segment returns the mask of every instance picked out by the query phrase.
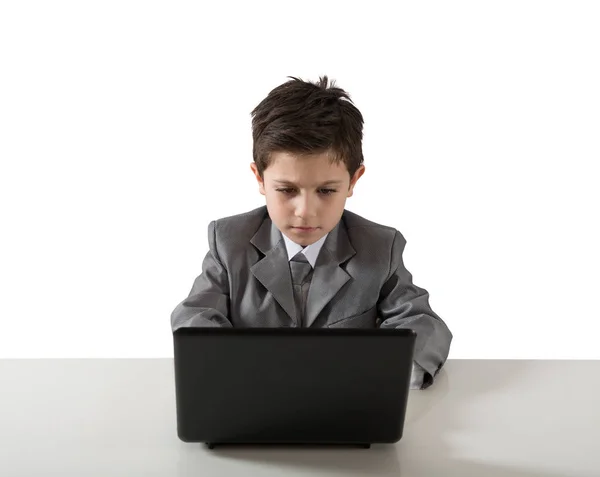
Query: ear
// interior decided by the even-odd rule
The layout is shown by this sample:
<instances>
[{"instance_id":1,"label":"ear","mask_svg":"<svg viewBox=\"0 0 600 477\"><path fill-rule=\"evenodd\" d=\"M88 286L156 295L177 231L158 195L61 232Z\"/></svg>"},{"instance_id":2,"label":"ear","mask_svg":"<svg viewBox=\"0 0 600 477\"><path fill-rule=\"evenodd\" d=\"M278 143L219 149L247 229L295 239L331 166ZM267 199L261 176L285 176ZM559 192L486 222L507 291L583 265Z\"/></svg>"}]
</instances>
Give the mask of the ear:
<instances>
[{"instance_id":1,"label":"ear","mask_svg":"<svg viewBox=\"0 0 600 477\"><path fill-rule=\"evenodd\" d=\"M266 195L265 189L264 186L264 182L262 178L260 176L257 166L255 162L252 162L250 165L252 171L258 183L259 187L259 191L262 195Z\"/></svg>"},{"instance_id":2,"label":"ear","mask_svg":"<svg viewBox=\"0 0 600 477\"><path fill-rule=\"evenodd\" d=\"M351 179L350 183L347 197L352 197L354 187L359 178L364 174L365 170L365 166L361 165L357 170L354 175Z\"/></svg>"}]
</instances>

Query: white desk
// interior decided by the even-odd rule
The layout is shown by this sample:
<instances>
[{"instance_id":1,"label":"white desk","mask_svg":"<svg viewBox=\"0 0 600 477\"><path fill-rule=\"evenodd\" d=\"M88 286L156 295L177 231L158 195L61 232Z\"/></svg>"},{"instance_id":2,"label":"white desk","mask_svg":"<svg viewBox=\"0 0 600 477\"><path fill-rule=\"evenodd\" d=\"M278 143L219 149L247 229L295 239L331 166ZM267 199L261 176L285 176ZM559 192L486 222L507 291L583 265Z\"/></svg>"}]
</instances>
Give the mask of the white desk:
<instances>
[{"instance_id":1,"label":"white desk","mask_svg":"<svg viewBox=\"0 0 600 477\"><path fill-rule=\"evenodd\" d=\"M600 476L600 361L535 361L449 360L434 386L426 391L411 391L404 437L397 445L374 445L371 449L349 448L260 448L226 447L209 450L202 444L183 443L176 436L173 359L115 360L0 360L0 475L4 477L61 476L269 476L278 477L334 475L338 476L519 477Z\"/></svg>"}]
</instances>

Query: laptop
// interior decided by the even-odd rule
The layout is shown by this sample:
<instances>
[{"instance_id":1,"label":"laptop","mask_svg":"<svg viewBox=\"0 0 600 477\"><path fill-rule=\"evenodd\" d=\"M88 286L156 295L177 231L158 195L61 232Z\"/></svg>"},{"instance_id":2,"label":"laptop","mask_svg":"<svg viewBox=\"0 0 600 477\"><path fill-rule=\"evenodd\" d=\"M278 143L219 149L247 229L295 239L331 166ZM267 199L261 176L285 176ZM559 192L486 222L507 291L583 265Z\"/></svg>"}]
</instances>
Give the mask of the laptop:
<instances>
[{"instance_id":1,"label":"laptop","mask_svg":"<svg viewBox=\"0 0 600 477\"><path fill-rule=\"evenodd\" d=\"M395 443L402 437L408 397L416 332L406 329L208 328L180 328L173 332L177 430L178 437L185 442L202 442L212 449L216 445L230 444L345 445L368 447L375 443Z\"/></svg>"}]
</instances>

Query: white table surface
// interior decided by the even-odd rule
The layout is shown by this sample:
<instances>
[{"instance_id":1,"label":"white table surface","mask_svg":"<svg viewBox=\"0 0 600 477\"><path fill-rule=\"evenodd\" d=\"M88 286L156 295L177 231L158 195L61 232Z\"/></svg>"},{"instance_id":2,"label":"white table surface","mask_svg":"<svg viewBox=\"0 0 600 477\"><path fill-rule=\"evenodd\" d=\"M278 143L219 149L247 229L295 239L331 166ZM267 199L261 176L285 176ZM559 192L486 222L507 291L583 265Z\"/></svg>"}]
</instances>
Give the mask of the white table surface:
<instances>
[{"instance_id":1,"label":"white table surface","mask_svg":"<svg viewBox=\"0 0 600 477\"><path fill-rule=\"evenodd\" d=\"M449 360L432 388L410 392L404 436L397 445L375 445L371 448L222 447L210 450L200 443L184 443L177 438L173 367L173 359L68 359L64 360L0 360L0 473L1 477L40 476L286 476L364 476L529 477L600 476L600 361Z\"/></svg>"}]
</instances>

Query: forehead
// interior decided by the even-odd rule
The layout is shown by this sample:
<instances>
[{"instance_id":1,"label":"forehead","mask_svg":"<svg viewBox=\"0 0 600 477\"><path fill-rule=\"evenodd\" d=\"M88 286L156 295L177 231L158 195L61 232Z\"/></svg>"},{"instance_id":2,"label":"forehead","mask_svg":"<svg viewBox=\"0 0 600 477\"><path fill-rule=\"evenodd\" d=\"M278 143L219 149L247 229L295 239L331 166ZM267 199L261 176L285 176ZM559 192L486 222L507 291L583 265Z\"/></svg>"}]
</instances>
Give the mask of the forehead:
<instances>
[{"instance_id":1,"label":"forehead","mask_svg":"<svg viewBox=\"0 0 600 477\"><path fill-rule=\"evenodd\" d=\"M276 152L272 154L270 164L265 170L265 177L275 182L293 184L304 184L309 185L316 184L320 185L329 184L337 184L349 181L349 174L344 162L331 162L330 156L326 153L306 155L301 155L285 152Z\"/></svg>"}]
</instances>

